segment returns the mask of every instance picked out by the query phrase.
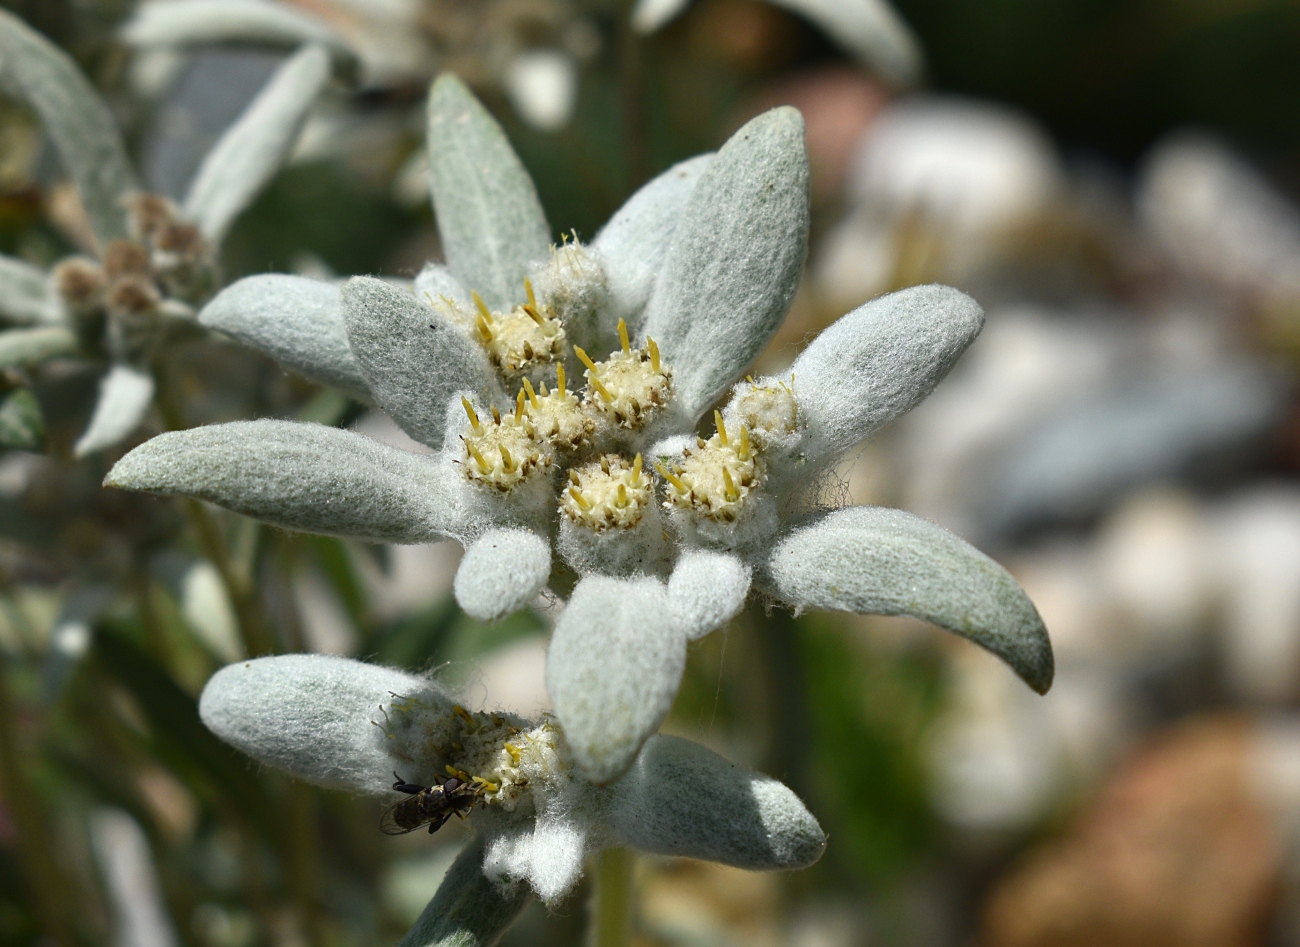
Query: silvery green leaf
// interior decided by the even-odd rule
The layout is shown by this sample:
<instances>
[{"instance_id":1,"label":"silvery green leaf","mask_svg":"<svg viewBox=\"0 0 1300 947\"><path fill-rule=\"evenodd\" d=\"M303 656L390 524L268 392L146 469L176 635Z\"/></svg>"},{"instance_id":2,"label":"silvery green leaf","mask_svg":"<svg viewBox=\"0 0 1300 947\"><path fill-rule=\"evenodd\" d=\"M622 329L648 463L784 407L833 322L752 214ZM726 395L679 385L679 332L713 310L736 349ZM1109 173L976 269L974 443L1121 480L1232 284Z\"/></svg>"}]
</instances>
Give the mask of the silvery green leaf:
<instances>
[{"instance_id":1,"label":"silvery green leaf","mask_svg":"<svg viewBox=\"0 0 1300 947\"><path fill-rule=\"evenodd\" d=\"M0 10L0 82L33 108L56 147L64 165L76 185L95 234L102 245L126 235L126 221L122 198L135 186L124 147L111 114L73 62L67 55L8 11Z\"/></svg>"},{"instance_id":2,"label":"silvery green leaf","mask_svg":"<svg viewBox=\"0 0 1300 947\"><path fill-rule=\"evenodd\" d=\"M199 712L204 724L221 739L259 761L315 784L373 794L384 793L391 784L394 765L385 734L375 722L383 723L380 707L391 702L393 694L413 695L427 692L427 681L395 670L333 656L297 653L242 661L224 667L209 679L200 697Z\"/></svg>"},{"instance_id":3,"label":"silvery green leaf","mask_svg":"<svg viewBox=\"0 0 1300 947\"><path fill-rule=\"evenodd\" d=\"M802 118L794 108L781 107L762 114L742 127L720 150L689 196L647 310L643 334L655 339L674 372L674 406L681 416L693 419L714 401L762 350L778 326L793 298L806 250L808 223L808 167Z\"/></svg>"},{"instance_id":4,"label":"silvery green leaf","mask_svg":"<svg viewBox=\"0 0 1300 947\"><path fill-rule=\"evenodd\" d=\"M128 365L119 363L112 366L107 374L101 379L99 396L88 427L74 447L74 456L80 458L120 443L138 427L152 404L155 388L153 374Z\"/></svg>"},{"instance_id":5,"label":"silvery green leaf","mask_svg":"<svg viewBox=\"0 0 1300 947\"><path fill-rule=\"evenodd\" d=\"M443 443L448 402L455 392L466 390L484 394L491 401L497 393L495 377L482 347L469 338L441 309L423 305L409 291L375 278L357 276L343 285L342 296L348 341L371 390L383 408L414 438L436 449Z\"/></svg>"},{"instance_id":6,"label":"silvery green leaf","mask_svg":"<svg viewBox=\"0 0 1300 947\"><path fill-rule=\"evenodd\" d=\"M40 404L30 390L19 388L0 396L0 447L32 451L38 450L45 440L45 426Z\"/></svg>"},{"instance_id":7,"label":"silvery green leaf","mask_svg":"<svg viewBox=\"0 0 1300 947\"><path fill-rule=\"evenodd\" d=\"M211 654L225 664L245 658L245 649L239 634L238 620L227 590L218 570L211 562L202 559L194 561L179 580L179 593L182 615Z\"/></svg>"},{"instance_id":8,"label":"silvery green leaf","mask_svg":"<svg viewBox=\"0 0 1300 947\"><path fill-rule=\"evenodd\" d=\"M747 597L751 580L751 568L736 556L704 549L686 549L677 560L668 583L668 595L673 612L688 639L696 640L723 626L739 613Z\"/></svg>"},{"instance_id":9,"label":"silvery green leaf","mask_svg":"<svg viewBox=\"0 0 1300 947\"><path fill-rule=\"evenodd\" d=\"M311 46L300 51L282 65L245 111L207 154L190 187L184 206L186 216L197 223L212 243L219 244L232 223L281 167L298 135L310 109L330 78L330 59L323 46Z\"/></svg>"},{"instance_id":10,"label":"silvery green leaf","mask_svg":"<svg viewBox=\"0 0 1300 947\"><path fill-rule=\"evenodd\" d=\"M43 270L16 258L0 254L0 319L13 324L31 325L49 319L55 310L55 304L50 292L48 276Z\"/></svg>"},{"instance_id":11,"label":"silvery green leaf","mask_svg":"<svg viewBox=\"0 0 1300 947\"><path fill-rule=\"evenodd\" d=\"M313 380L340 389L364 401L371 398L364 375L348 343L339 285L299 276L267 274L244 278L225 288L200 311L198 318L203 325L226 333L242 343L261 350L289 368Z\"/></svg>"},{"instance_id":12,"label":"silvery green leaf","mask_svg":"<svg viewBox=\"0 0 1300 947\"><path fill-rule=\"evenodd\" d=\"M799 414L807 428L801 449L809 470L831 461L891 420L911 409L933 390L979 333L984 323L983 309L972 298L950 287L936 284L909 288L873 300L845 315L818 336L790 367Z\"/></svg>"},{"instance_id":13,"label":"silvery green leaf","mask_svg":"<svg viewBox=\"0 0 1300 947\"><path fill-rule=\"evenodd\" d=\"M323 21L293 6L261 0L146 0L121 30L121 40L134 47L177 48L208 46L223 43L261 44L293 48L308 44L320 44L339 54L351 55L342 37Z\"/></svg>"},{"instance_id":14,"label":"silvery green leaf","mask_svg":"<svg viewBox=\"0 0 1300 947\"><path fill-rule=\"evenodd\" d=\"M675 699L685 665L686 637L671 613L664 585L653 579L619 579L591 575L581 580L556 624L548 652L546 677L548 690L577 762L594 782L607 783L623 774L645 741L657 730Z\"/></svg>"},{"instance_id":15,"label":"silvery green leaf","mask_svg":"<svg viewBox=\"0 0 1300 947\"><path fill-rule=\"evenodd\" d=\"M427 263L414 280L414 291L416 298L432 307L444 298L463 305L472 305L472 298L467 290L451 274L446 267L436 263Z\"/></svg>"},{"instance_id":16,"label":"silvery green leaf","mask_svg":"<svg viewBox=\"0 0 1300 947\"><path fill-rule=\"evenodd\" d=\"M922 79L924 71L924 57L918 40L896 10L885 0L771 0L775 5L784 7L809 19L819 26L833 39L885 78L898 85L914 85Z\"/></svg>"},{"instance_id":17,"label":"silvery green leaf","mask_svg":"<svg viewBox=\"0 0 1300 947\"><path fill-rule=\"evenodd\" d=\"M819 825L793 791L776 780L744 769L699 745L679 737L652 736L627 774L611 788L609 815L613 828L628 843L646 852L704 859L752 870L803 868L819 860L827 841Z\"/></svg>"},{"instance_id":18,"label":"silvery green leaf","mask_svg":"<svg viewBox=\"0 0 1300 947\"><path fill-rule=\"evenodd\" d=\"M776 546L767 562L766 577L775 595L798 608L811 607L881 615L906 615L926 621L973 641L1004 660L1034 690L1044 694L1053 681L1054 665L1051 644L1041 618L1023 590L1002 566L943 528L903 511L873 507L852 507L825 515L810 525L796 529Z\"/></svg>"},{"instance_id":19,"label":"silvery green leaf","mask_svg":"<svg viewBox=\"0 0 1300 947\"><path fill-rule=\"evenodd\" d=\"M529 887L518 884L507 892L487 878L484 869L484 841L477 839L468 844L449 869L436 894L412 928L400 942L398 947L493 947L530 901Z\"/></svg>"},{"instance_id":20,"label":"silvery green leaf","mask_svg":"<svg viewBox=\"0 0 1300 947\"><path fill-rule=\"evenodd\" d=\"M547 257L551 234L531 179L510 145L502 129L457 77L445 73L432 85L428 106L428 143L431 192L441 242L450 271L467 288L478 291L489 305L498 310L523 299L523 283L531 264Z\"/></svg>"},{"instance_id":21,"label":"silvery green leaf","mask_svg":"<svg viewBox=\"0 0 1300 947\"><path fill-rule=\"evenodd\" d=\"M546 539L528 530L515 528L490 530L474 541L466 550L454 579L454 592L456 600L467 614L482 622L494 622L526 606L546 584L551 571L550 546Z\"/></svg>"},{"instance_id":22,"label":"silvery green leaf","mask_svg":"<svg viewBox=\"0 0 1300 947\"><path fill-rule=\"evenodd\" d=\"M617 344L616 325L620 318L626 319L635 334L640 324L643 310L649 301L683 211L701 176L710 167L714 156L709 153L678 163L639 189L610 219L590 244L604 262L608 288L608 301L599 313L601 338L605 349Z\"/></svg>"},{"instance_id":23,"label":"silvery green leaf","mask_svg":"<svg viewBox=\"0 0 1300 947\"><path fill-rule=\"evenodd\" d=\"M465 481L440 458L418 455L390 447L356 433L313 424L268 420L206 426L160 435L129 452L109 471L105 486L201 499L287 529L397 543L418 543L442 539L462 531L471 513L462 497Z\"/></svg>"},{"instance_id":24,"label":"silvery green leaf","mask_svg":"<svg viewBox=\"0 0 1300 947\"><path fill-rule=\"evenodd\" d=\"M78 340L71 330L61 326L16 329L0 332L0 368L15 367L40 362L52 357L75 354L78 349Z\"/></svg>"}]
</instances>

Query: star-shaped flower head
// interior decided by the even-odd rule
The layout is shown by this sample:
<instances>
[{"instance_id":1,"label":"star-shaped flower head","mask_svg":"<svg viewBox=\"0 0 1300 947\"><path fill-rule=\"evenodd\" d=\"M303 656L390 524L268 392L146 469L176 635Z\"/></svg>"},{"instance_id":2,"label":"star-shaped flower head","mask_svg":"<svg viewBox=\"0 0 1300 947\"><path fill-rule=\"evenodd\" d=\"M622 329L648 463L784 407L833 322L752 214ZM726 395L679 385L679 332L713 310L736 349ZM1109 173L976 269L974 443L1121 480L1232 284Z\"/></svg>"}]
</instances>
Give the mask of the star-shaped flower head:
<instances>
[{"instance_id":1,"label":"star-shaped flower head","mask_svg":"<svg viewBox=\"0 0 1300 947\"><path fill-rule=\"evenodd\" d=\"M287 528L393 542L456 538L467 548L453 586L458 601L472 616L491 621L529 603L549 582L558 593L578 577L549 646L547 683L574 758L597 783L623 774L667 714L680 684L688 642L722 626L739 611L751 590L790 606L918 616L973 640L1004 658L1035 690L1046 690L1052 675L1051 645L1032 605L1006 571L961 540L904 512L871 508L823 509L816 486L842 453L926 396L979 331L984 316L975 301L945 286L918 287L875 300L842 318L806 349L787 376L733 383L769 341L793 297L806 246L808 177L801 118L792 108L775 109L746 124L715 154L683 163L646 185L587 246L572 240L554 249L531 183L500 129L458 81L446 76L430 92L430 147L433 200L448 266L429 265L415 281L415 291L360 277L339 288L297 277L261 276L237 283L212 301L200 319L275 355L292 368L369 394L434 455L398 451L352 432L281 421L240 422L163 435L129 453L109 474L107 485L201 498ZM726 394L708 439L696 434L696 424Z\"/></svg>"},{"instance_id":2,"label":"star-shaped flower head","mask_svg":"<svg viewBox=\"0 0 1300 947\"><path fill-rule=\"evenodd\" d=\"M162 196L140 192L112 114L74 64L63 52L10 13L0 11L0 80L36 112L78 190L89 226L86 242L90 255L64 259L49 273L18 259L0 256L0 321L11 327L0 333L0 368L26 367L54 357L77 356L110 362L89 427L74 448L79 457L118 443L138 426L153 401L154 379L149 366L170 331L192 325L195 305L207 299L218 286L216 251L232 223L283 164L310 108L330 78L330 56L321 45L306 46L288 60L206 156L180 208Z\"/></svg>"},{"instance_id":3,"label":"star-shaped flower head","mask_svg":"<svg viewBox=\"0 0 1300 947\"><path fill-rule=\"evenodd\" d=\"M826 840L817 822L791 790L776 781L734 765L704 747L677 737L657 736L646 744L625 776L607 787L595 786L578 771L561 727L552 719L526 720L508 713L468 712L434 682L395 670L331 656L289 655L236 663L221 670L207 683L199 705L203 720L218 736L255 758L315 784L399 800L393 776L410 785L427 787L457 779L479 839L463 857L470 865L455 869L420 923L469 923L446 904L465 894L498 931L508 925L523 902L509 892L523 883L551 903L572 892L590 855L612 845L629 845L647 852L705 859L749 869L790 869L808 866L820 858ZM485 884L485 879L507 890L504 895Z\"/></svg>"}]
</instances>

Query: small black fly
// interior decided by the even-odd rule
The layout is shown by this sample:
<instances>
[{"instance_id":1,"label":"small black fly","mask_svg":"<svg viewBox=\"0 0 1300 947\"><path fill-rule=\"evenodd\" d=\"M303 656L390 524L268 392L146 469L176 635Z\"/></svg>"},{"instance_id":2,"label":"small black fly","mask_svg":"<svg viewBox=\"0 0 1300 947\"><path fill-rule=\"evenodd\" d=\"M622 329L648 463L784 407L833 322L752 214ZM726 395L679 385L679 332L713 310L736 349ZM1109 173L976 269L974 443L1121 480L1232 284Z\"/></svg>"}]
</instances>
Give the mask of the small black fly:
<instances>
[{"instance_id":1,"label":"small black fly","mask_svg":"<svg viewBox=\"0 0 1300 947\"><path fill-rule=\"evenodd\" d=\"M479 802L482 786L470 786L457 777L449 777L442 783L427 787L406 782L395 772L396 781L393 786L394 790L408 794L409 798L401 800L388 808L381 817L380 828L385 834L394 835L409 833L427 824L432 835L454 814L462 818Z\"/></svg>"}]
</instances>

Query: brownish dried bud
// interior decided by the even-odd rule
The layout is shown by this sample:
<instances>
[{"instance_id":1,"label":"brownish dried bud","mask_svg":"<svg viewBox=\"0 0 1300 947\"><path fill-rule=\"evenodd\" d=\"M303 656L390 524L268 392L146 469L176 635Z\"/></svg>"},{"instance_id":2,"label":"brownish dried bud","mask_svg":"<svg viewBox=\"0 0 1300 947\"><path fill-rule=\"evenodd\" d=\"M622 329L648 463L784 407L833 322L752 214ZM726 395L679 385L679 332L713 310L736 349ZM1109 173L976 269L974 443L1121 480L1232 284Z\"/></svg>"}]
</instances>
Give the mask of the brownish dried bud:
<instances>
[{"instance_id":1,"label":"brownish dried bud","mask_svg":"<svg viewBox=\"0 0 1300 947\"><path fill-rule=\"evenodd\" d=\"M147 277L151 275L150 255L147 249L139 244L128 240L116 240L107 245L102 260L104 270L110 280L116 280L120 277L128 276Z\"/></svg>"},{"instance_id":2,"label":"brownish dried bud","mask_svg":"<svg viewBox=\"0 0 1300 947\"><path fill-rule=\"evenodd\" d=\"M55 288L61 299L73 310L84 310L97 305L107 284L107 279L101 267L93 261L85 258L73 257L62 261L55 266L53 272Z\"/></svg>"},{"instance_id":3,"label":"brownish dried bud","mask_svg":"<svg viewBox=\"0 0 1300 947\"><path fill-rule=\"evenodd\" d=\"M155 248L159 251L187 261L200 259L206 251L206 243L198 227L192 224L180 222L171 222L155 233Z\"/></svg>"},{"instance_id":4,"label":"brownish dried bud","mask_svg":"<svg viewBox=\"0 0 1300 947\"><path fill-rule=\"evenodd\" d=\"M121 314L143 314L153 310L161 303L161 297L157 289L149 280L133 276L125 276L114 281L109 287L106 299L110 311Z\"/></svg>"},{"instance_id":5,"label":"brownish dried bud","mask_svg":"<svg viewBox=\"0 0 1300 947\"><path fill-rule=\"evenodd\" d=\"M130 228L134 237L141 241L152 238L179 217L179 211L170 200L162 196L154 194L136 194L126 199L125 203L128 211Z\"/></svg>"}]
</instances>

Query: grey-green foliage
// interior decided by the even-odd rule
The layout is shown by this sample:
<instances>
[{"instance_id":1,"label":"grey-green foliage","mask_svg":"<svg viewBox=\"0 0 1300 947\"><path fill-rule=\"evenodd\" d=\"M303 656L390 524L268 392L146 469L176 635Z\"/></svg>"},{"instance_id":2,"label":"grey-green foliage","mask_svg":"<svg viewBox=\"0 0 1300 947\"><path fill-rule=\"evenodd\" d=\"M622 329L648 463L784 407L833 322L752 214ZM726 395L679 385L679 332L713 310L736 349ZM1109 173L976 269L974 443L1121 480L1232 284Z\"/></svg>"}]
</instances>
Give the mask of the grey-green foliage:
<instances>
[{"instance_id":1,"label":"grey-green foliage","mask_svg":"<svg viewBox=\"0 0 1300 947\"><path fill-rule=\"evenodd\" d=\"M1052 682L1054 665L1050 645L1040 616L1020 586L1002 566L943 528L903 511L872 507L856 507L835 512L790 534L774 549L764 572L776 595L797 606L886 615L906 615L928 621L971 640L1004 659L1034 690L1044 694Z\"/></svg>"},{"instance_id":2,"label":"grey-green foliage","mask_svg":"<svg viewBox=\"0 0 1300 947\"><path fill-rule=\"evenodd\" d=\"M431 191L439 234L450 271L464 285L478 290L489 305L500 310L523 298L523 282L533 263L546 257L550 243L550 232L533 183L499 126L457 77L448 74L439 78L431 88L428 105L428 144Z\"/></svg>"},{"instance_id":3,"label":"grey-green foliage","mask_svg":"<svg viewBox=\"0 0 1300 947\"><path fill-rule=\"evenodd\" d=\"M464 529L463 508L455 499L460 485L444 467L425 463L422 457L389 447L355 433L318 425L267 420L222 424L163 434L132 451L116 464L105 481L106 486L188 496L213 502L284 528L401 543L428 542L458 534Z\"/></svg>"},{"instance_id":4,"label":"grey-green foliage","mask_svg":"<svg viewBox=\"0 0 1300 947\"><path fill-rule=\"evenodd\" d=\"M34 109L57 148L64 165L77 186L96 237L103 243L126 235L126 221L121 199L134 188L134 180L124 147L111 114L73 62L64 53L14 15L0 9L0 81Z\"/></svg>"},{"instance_id":5,"label":"grey-green foliage","mask_svg":"<svg viewBox=\"0 0 1300 947\"><path fill-rule=\"evenodd\" d=\"M17 389L0 396L0 447L33 451L40 449L45 439L44 419L39 403L31 391L26 389Z\"/></svg>"},{"instance_id":6,"label":"grey-green foliage","mask_svg":"<svg viewBox=\"0 0 1300 947\"><path fill-rule=\"evenodd\" d=\"M122 40L135 47L174 49L229 43L259 44L288 47L319 43L328 47L337 55L351 55L342 38L325 22L294 7L262 0L144 0L122 30Z\"/></svg>"},{"instance_id":7,"label":"grey-green foliage","mask_svg":"<svg viewBox=\"0 0 1300 947\"><path fill-rule=\"evenodd\" d=\"M690 195L648 307L643 334L654 338L676 366L674 409L680 416L693 420L735 380L765 346L781 322L794 295L806 250L808 219L808 172L803 119L796 109L788 107L772 110L750 121L722 147Z\"/></svg>"},{"instance_id":8,"label":"grey-green foliage","mask_svg":"<svg viewBox=\"0 0 1300 947\"><path fill-rule=\"evenodd\" d=\"M490 947L497 942L531 900L530 890L522 885L506 891L485 876L483 869L484 843L477 839L462 850L444 878L435 895L412 927L399 943L398 947Z\"/></svg>"},{"instance_id":9,"label":"grey-green foliage","mask_svg":"<svg viewBox=\"0 0 1300 947\"><path fill-rule=\"evenodd\" d=\"M44 271L21 260L0 254L0 320L19 325L28 325L48 320L55 315L48 279Z\"/></svg>"},{"instance_id":10,"label":"grey-green foliage","mask_svg":"<svg viewBox=\"0 0 1300 947\"><path fill-rule=\"evenodd\" d=\"M0 368L16 367L38 362L60 355L71 355L77 352L79 347L76 335L69 329L62 326L44 326L33 328L23 328L0 333Z\"/></svg>"},{"instance_id":11,"label":"grey-green foliage","mask_svg":"<svg viewBox=\"0 0 1300 947\"><path fill-rule=\"evenodd\" d=\"M91 420L86 430L74 446L74 456L80 458L119 442L137 427L153 402L155 383L151 373L125 364L115 364L101 380L100 391Z\"/></svg>"}]
</instances>

